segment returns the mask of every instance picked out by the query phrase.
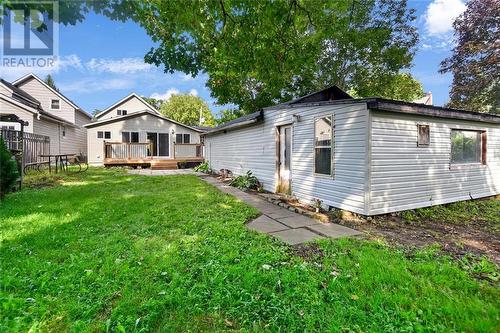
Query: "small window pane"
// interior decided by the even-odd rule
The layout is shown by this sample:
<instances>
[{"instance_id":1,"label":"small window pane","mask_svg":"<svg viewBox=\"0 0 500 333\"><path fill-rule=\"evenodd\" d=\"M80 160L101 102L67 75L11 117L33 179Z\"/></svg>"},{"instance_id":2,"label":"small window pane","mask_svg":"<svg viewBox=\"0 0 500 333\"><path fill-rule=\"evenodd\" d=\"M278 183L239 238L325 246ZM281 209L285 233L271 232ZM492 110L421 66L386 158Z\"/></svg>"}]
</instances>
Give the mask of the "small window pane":
<instances>
[{"instance_id":1,"label":"small window pane","mask_svg":"<svg viewBox=\"0 0 500 333\"><path fill-rule=\"evenodd\" d=\"M184 139L183 143L188 144L190 143L190 134L184 134Z\"/></svg>"},{"instance_id":2,"label":"small window pane","mask_svg":"<svg viewBox=\"0 0 500 333\"><path fill-rule=\"evenodd\" d=\"M51 102L51 109L59 109L60 107L60 101L57 99L52 99Z\"/></svg>"},{"instance_id":3,"label":"small window pane","mask_svg":"<svg viewBox=\"0 0 500 333\"><path fill-rule=\"evenodd\" d=\"M140 142L139 141L139 133L137 132L131 132L131 142L136 143Z\"/></svg>"},{"instance_id":4,"label":"small window pane","mask_svg":"<svg viewBox=\"0 0 500 333\"><path fill-rule=\"evenodd\" d=\"M182 134L176 134L176 143L178 144L182 144L183 136Z\"/></svg>"},{"instance_id":5,"label":"small window pane","mask_svg":"<svg viewBox=\"0 0 500 333\"><path fill-rule=\"evenodd\" d=\"M315 168L314 173L320 174L331 175L332 173L332 117L330 116L316 119L314 124L315 142L314 141L315 149Z\"/></svg>"},{"instance_id":6,"label":"small window pane","mask_svg":"<svg viewBox=\"0 0 500 333\"><path fill-rule=\"evenodd\" d=\"M98 138L102 139L103 137L103 132L102 131L98 131L97 134L97 138Z\"/></svg>"},{"instance_id":7,"label":"small window pane","mask_svg":"<svg viewBox=\"0 0 500 333\"><path fill-rule=\"evenodd\" d=\"M122 132L122 142L128 142L126 143L130 142L130 132Z\"/></svg>"},{"instance_id":8,"label":"small window pane","mask_svg":"<svg viewBox=\"0 0 500 333\"><path fill-rule=\"evenodd\" d=\"M117 115L121 116L119 115L121 115L121 110L117 110Z\"/></svg>"},{"instance_id":9,"label":"small window pane","mask_svg":"<svg viewBox=\"0 0 500 333\"><path fill-rule=\"evenodd\" d=\"M127 115L127 110L122 110L122 115Z\"/></svg>"},{"instance_id":10,"label":"small window pane","mask_svg":"<svg viewBox=\"0 0 500 333\"><path fill-rule=\"evenodd\" d=\"M458 130L451 130L451 163L456 164L479 163L481 162L481 132L476 131Z\"/></svg>"},{"instance_id":11,"label":"small window pane","mask_svg":"<svg viewBox=\"0 0 500 333\"><path fill-rule=\"evenodd\" d=\"M105 139L110 139L111 137L111 133L109 131L105 131L107 132L104 132L104 135Z\"/></svg>"},{"instance_id":12,"label":"small window pane","mask_svg":"<svg viewBox=\"0 0 500 333\"><path fill-rule=\"evenodd\" d=\"M418 133L417 146L428 146L430 143L430 130L429 125L418 125Z\"/></svg>"}]
</instances>

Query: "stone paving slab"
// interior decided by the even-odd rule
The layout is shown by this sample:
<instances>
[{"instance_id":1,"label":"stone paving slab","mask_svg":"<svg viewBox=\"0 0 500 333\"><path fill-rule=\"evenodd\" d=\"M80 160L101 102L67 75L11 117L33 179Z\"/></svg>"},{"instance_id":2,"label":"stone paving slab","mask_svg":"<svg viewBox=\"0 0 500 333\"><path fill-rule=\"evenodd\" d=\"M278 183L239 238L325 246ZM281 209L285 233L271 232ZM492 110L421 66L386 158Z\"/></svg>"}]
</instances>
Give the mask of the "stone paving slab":
<instances>
[{"instance_id":1,"label":"stone paving slab","mask_svg":"<svg viewBox=\"0 0 500 333\"><path fill-rule=\"evenodd\" d=\"M202 179L216 187L223 192L233 195L244 202L254 207L264 214L245 225L250 229L271 235L291 245L299 244L326 237L336 238L359 235L361 233L355 230L335 224L323 224L311 218L275 205L260 197L243 192L238 189L222 183L218 180L212 177L206 176L201 176Z\"/></svg>"},{"instance_id":2,"label":"stone paving slab","mask_svg":"<svg viewBox=\"0 0 500 333\"><path fill-rule=\"evenodd\" d=\"M295 213L295 215L293 216L286 217L280 218L276 218L276 220L290 227L291 228L297 228L309 226L320 223L308 217Z\"/></svg>"},{"instance_id":3,"label":"stone paving slab","mask_svg":"<svg viewBox=\"0 0 500 333\"><path fill-rule=\"evenodd\" d=\"M314 224L306 227L316 232L322 234L331 238L337 238L355 236L363 234L356 230L336 224L330 223L317 223L319 224Z\"/></svg>"},{"instance_id":4,"label":"stone paving slab","mask_svg":"<svg viewBox=\"0 0 500 333\"><path fill-rule=\"evenodd\" d=\"M261 215L261 216L250 222L246 225L249 229L254 230L258 232L265 233L270 233L289 229L288 227L276 221L265 215Z\"/></svg>"},{"instance_id":5,"label":"stone paving slab","mask_svg":"<svg viewBox=\"0 0 500 333\"><path fill-rule=\"evenodd\" d=\"M323 238L323 236L317 234L305 228L298 228L292 229L270 233L273 236L278 238L287 243L291 245L295 245Z\"/></svg>"}]
</instances>

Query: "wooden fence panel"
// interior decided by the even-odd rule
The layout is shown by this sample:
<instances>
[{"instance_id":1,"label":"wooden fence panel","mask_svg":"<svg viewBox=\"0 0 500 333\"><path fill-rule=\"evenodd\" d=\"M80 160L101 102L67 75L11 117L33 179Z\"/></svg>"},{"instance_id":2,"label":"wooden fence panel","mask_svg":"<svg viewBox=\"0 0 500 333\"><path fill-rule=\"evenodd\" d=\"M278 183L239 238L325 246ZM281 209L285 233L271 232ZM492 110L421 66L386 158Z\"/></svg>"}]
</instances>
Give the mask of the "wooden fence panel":
<instances>
[{"instance_id":1,"label":"wooden fence panel","mask_svg":"<svg viewBox=\"0 0 500 333\"><path fill-rule=\"evenodd\" d=\"M50 138L46 136L13 130L2 129L0 131L0 135L4 140L8 149L14 152L20 152L22 149L24 165L30 163L40 162L44 160L39 156L41 155L50 153Z\"/></svg>"}]
</instances>

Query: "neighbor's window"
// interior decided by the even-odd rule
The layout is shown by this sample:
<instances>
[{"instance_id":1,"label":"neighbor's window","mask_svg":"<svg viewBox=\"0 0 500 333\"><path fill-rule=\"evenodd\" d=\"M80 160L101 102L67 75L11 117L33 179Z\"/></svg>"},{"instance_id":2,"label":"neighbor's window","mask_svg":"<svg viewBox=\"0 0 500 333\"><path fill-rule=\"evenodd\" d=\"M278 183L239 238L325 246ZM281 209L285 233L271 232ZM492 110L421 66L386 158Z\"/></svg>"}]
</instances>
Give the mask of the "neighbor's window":
<instances>
[{"instance_id":1,"label":"neighbor's window","mask_svg":"<svg viewBox=\"0 0 500 333\"><path fill-rule=\"evenodd\" d=\"M103 137L103 131L98 131L97 134L97 138L102 139Z\"/></svg>"},{"instance_id":2,"label":"neighbor's window","mask_svg":"<svg viewBox=\"0 0 500 333\"><path fill-rule=\"evenodd\" d=\"M119 116L123 115L127 115L127 110L125 110L117 109L117 115Z\"/></svg>"},{"instance_id":3,"label":"neighbor's window","mask_svg":"<svg viewBox=\"0 0 500 333\"><path fill-rule=\"evenodd\" d=\"M176 144L189 144L190 142L190 134L176 134Z\"/></svg>"},{"instance_id":4,"label":"neighbor's window","mask_svg":"<svg viewBox=\"0 0 500 333\"><path fill-rule=\"evenodd\" d=\"M314 140L315 159L314 172L317 174L332 175L332 153L333 135L332 116L329 116L316 119L314 124L315 142Z\"/></svg>"},{"instance_id":5,"label":"neighbor's window","mask_svg":"<svg viewBox=\"0 0 500 333\"><path fill-rule=\"evenodd\" d=\"M126 143L130 142L130 132L122 132L122 142L128 142Z\"/></svg>"},{"instance_id":6,"label":"neighbor's window","mask_svg":"<svg viewBox=\"0 0 500 333\"><path fill-rule=\"evenodd\" d=\"M104 134L104 138L106 139L110 139L111 137L111 132L107 131L105 131Z\"/></svg>"},{"instance_id":7,"label":"neighbor's window","mask_svg":"<svg viewBox=\"0 0 500 333\"><path fill-rule=\"evenodd\" d=\"M462 164L481 163L485 164L486 160L486 132L470 130L451 130L451 164Z\"/></svg>"},{"instance_id":8,"label":"neighbor's window","mask_svg":"<svg viewBox=\"0 0 500 333\"><path fill-rule=\"evenodd\" d=\"M59 110L60 108L60 100L58 99L51 99L51 109L54 110Z\"/></svg>"},{"instance_id":9,"label":"neighbor's window","mask_svg":"<svg viewBox=\"0 0 500 333\"><path fill-rule=\"evenodd\" d=\"M424 125L420 124L418 125L417 126L418 131L417 146L420 147L424 147L429 146L430 142L430 129L429 125Z\"/></svg>"},{"instance_id":10,"label":"neighbor's window","mask_svg":"<svg viewBox=\"0 0 500 333\"><path fill-rule=\"evenodd\" d=\"M139 133L137 132L122 132L122 142L130 142L135 143L139 142Z\"/></svg>"},{"instance_id":11,"label":"neighbor's window","mask_svg":"<svg viewBox=\"0 0 500 333\"><path fill-rule=\"evenodd\" d=\"M66 135L66 129L64 125L62 128L62 136L65 137Z\"/></svg>"}]
</instances>

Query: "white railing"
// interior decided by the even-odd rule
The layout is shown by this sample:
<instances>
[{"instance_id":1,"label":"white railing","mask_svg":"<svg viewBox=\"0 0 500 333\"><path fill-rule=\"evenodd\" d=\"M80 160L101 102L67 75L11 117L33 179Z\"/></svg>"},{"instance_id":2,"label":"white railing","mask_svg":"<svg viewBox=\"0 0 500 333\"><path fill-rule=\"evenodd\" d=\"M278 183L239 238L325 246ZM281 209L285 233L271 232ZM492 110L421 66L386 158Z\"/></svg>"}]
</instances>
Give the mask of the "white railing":
<instances>
[{"instance_id":1,"label":"white railing","mask_svg":"<svg viewBox=\"0 0 500 333\"><path fill-rule=\"evenodd\" d=\"M174 158L202 158L203 156L203 145L201 144L174 144Z\"/></svg>"}]
</instances>

